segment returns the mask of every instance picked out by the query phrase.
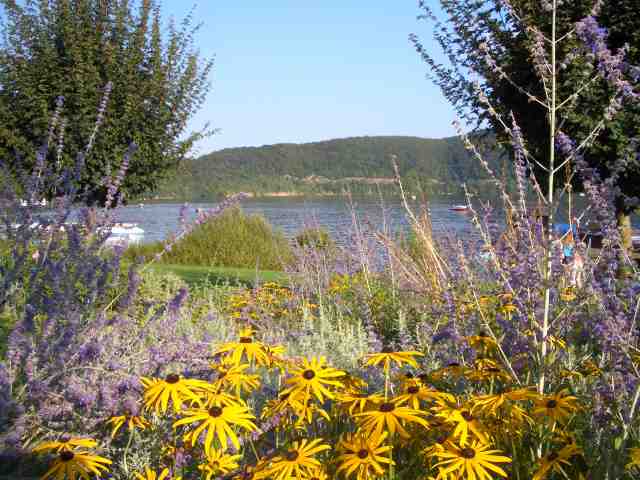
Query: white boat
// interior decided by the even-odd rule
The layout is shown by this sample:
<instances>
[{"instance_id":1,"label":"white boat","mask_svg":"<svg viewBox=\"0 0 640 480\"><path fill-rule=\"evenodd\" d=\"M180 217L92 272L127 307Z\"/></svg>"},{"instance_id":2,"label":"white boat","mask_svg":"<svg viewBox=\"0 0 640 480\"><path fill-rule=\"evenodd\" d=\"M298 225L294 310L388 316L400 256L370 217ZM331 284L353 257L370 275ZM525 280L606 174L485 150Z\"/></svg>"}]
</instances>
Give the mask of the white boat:
<instances>
[{"instance_id":1,"label":"white boat","mask_svg":"<svg viewBox=\"0 0 640 480\"><path fill-rule=\"evenodd\" d=\"M470 208L466 205L454 205L450 207L449 210L453 211L457 211L462 212L466 211Z\"/></svg>"},{"instance_id":2,"label":"white boat","mask_svg":"<svg viewBox=\"0 0 640 480\"><path fill-rule=\"evenodd\" d=\"M139 227L137 223L115 223L111 229L111 233L105 243L108 245L121 245L138 244L142 241L145 231Z\"/></svg>"}]
</instances>

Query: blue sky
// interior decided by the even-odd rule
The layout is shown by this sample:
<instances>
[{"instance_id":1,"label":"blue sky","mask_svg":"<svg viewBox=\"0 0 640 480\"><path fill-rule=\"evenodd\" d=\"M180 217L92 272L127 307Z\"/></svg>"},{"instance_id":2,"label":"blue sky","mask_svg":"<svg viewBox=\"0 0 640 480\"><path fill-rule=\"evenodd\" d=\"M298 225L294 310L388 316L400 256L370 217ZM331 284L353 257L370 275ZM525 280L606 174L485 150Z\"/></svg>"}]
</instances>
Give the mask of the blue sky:
<instances>
[{"instance_id":1,"label":"blue sky","mask_svg":"<svg viewBox=\"0 0 640 480\"><path fill-rule=\"evenodd\" d=\"M453 110L426 77L426 67L408 41L408 33L417 33L426 45L431 45L430 25L415 18L421 13L416 0L201 0L195 9L196 17L205 24L194 40L204 56L215 56L215 65L210 78L212 86L207 102L192 123L192 127L198 127L208 121L221 132L199 144L196 154L228 147L289 142L296 143L359 135L409 135L425 137L441 137L455 134L450 123L454 118ZM187 0L162 0L163 17L183 18L193 3Z\"/></svg>"}]
</instances>

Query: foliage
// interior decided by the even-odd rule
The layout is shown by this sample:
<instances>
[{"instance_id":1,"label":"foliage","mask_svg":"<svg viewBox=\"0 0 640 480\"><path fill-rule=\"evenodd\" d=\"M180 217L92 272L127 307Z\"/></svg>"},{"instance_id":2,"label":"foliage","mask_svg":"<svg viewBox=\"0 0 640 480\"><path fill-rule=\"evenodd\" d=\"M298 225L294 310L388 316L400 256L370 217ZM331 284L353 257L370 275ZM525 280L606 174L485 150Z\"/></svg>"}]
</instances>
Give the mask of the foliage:
<instances>
[{"instance_id":1,"label":"foliage","mask_svg":"<svg viewBox=\"0 0 640 480\"><path fill-rule=\"evenodd\" d=\"M163 254L161 261L170 264L218 267L232 267L274 270L280 270L291 257L290 248L287 241L281 233L274 230L262 216L245 214L240 207L228 209L218 216L199 225L170 246L169 250ZM130 247L127 252L127 258L135 258L140 255L150 259L165 248L163 241L158 243Z\"/></svg>"},{"instance_id":2,"label":"foliage","mask_svg":"<svg viewBox=\"0 0 640 480\"><path fill-rule=\"evenodd\" d=\"M550 162L548 110L542 101L550 98L549 50L542 37L551 35L550 1L526 0L476 2L472 0L458 1L442 0L440 4L446 20L439 20L427 2L420 2L424 12L423 18L431 19L435 23L434 36L450 63L440 63L421 44L417 36L411 35L412 42L430 68L430 76L463 119L483 129L490 123L500 143L510 148L511 134L502 120L514 115L523 134L528 140L527 147L535 161L526 167L533 171L543 188L547 183ZM637 207L637 203L628 199L640 196L638 177L640 166L628 151L640 133L640 106L619 96L619 87L597 73L602 68L592 64L593 52L584 52L584 39L575 34L577 22L590 15L595 3L590 0L563 1L557 12L558 37L563 39L555 45L558 64L557 98L564 114L562 130L579 144L585 141L588 147L584 152L585 160L605 178L611 175L621 157L630 162L624 173L616 175L616 182L620 190L616 198L616 209L627 213ZM594 22L602 32L607 32L606 45L614 54L625 53L624 75L634 74L628 66L640 64L640 18L630 13L638 9L635 1L604 1L596 11ZM566 169L556 173L559 182L563 182ZM572 182L580 187L580 177L571 175ZM617 108L613 100L626 103L624 109ZM475 85L468 72L479 78L479 85ZM610 60L615 63L615 57L612 53ZM602 114L608 112L603 121Z\"/></svg>"},{"instance_id":3,"label":"foliage","mask_svg":"<svg viewBox=\"0 0 640 480\"><path fill-rule=\"evenodd\" d=\"M475 178L480 188L491 189L481 181L487 178L483 171L466 151L458 137L434 140L411 137L358 137L303 144L284 144L226 149L186 162L184 170L161 189L161 194L187 198L210 198L229 191L245 191L260 194L272 192L324 193L339 194L348 188L355 194L397 193L393 180L394 174L390 158L391 154L397 155L400 169L409 189L416 194L421 191L429 193L458 192L462 182ZM498 170L502 169L498 152L489 155L489 161Z\"/></svg>"},{"instance_id":4,"label":"foliage","mask_svg":"<svg viewBox=\"0 0 640 480\"><path fill-rule=\"evenodd\" d=\"M83 153L84 142L92 135L93 115L100 102L102 89L107 85L110 90L109 102L105 106L108 120L102 126L91 155L87 155L79 184L86 192L88 201L104 203L108 195L104 180L120 168L128 144L136 143L140 149L129 161L128 173L120 190L127 199L153 189L177 166L205 131L185 135L186 123L201 106L208 91L207 78L212 66L211 60L202 61L191 42L198 27L194 27L192 17L187 17L178 27L171 22L164 32L158 3L152 0L133 2L118 0L87 0L39 2L34 0L23 2L2 0L4 41L0 50L0 158L8 162L15 179L19 179L33 168L35 160L31 147L47 135L49 117L56 105L56 95L66 99L62 117L56 128L60 141L57 148L48 153L49 166L59 175L75 165L76 157ZM48 198L56 195L54 185L48 185L44 193Z\"/></svg>"},{"instance_id":5,"label":"foliage","mask_svg":"<svg viewBox=\"0 0 640 480\"><path fill-rule=\"evenodd\" d=\"M298 246L302 248L311 248L323 250L324 249L335 248L335 243L326 229L309 227L302 230L296 235L295 240Z\"/></svg>"}]
</instances>

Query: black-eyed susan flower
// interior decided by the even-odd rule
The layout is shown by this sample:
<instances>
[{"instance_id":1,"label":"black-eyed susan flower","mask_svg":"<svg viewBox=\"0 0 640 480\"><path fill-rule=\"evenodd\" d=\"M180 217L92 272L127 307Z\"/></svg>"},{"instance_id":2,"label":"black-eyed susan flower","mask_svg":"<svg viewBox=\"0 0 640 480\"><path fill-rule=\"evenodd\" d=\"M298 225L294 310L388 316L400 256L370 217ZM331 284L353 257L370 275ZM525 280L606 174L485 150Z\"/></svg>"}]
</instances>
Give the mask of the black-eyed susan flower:
<instances>
[{"instance_id":1,"label":"black-eyed susan flower","mask_svg":"<svg viewBox=\"0 0 640 480\"><path fill-rule=\"evenodd\" d=\"M383 475L387 466L395 464L388 454L392 447L389 445L382 445L387 436L386 431L380 434L366 435L361 432L348 435L340 443L340 447L343 452L338 458L339 464L337 472L345 471L345 477L350 477L355 476L356 480L367 480Z\"/></svg>"},{"instance_id":2,"label":"black-eyed susan flower","mask_svg":"<svg viewBox=\"0 0 640 480\"><path fill-rule=\"evenodd\" d=\"M401 394L395 399L398 404L402 404L407 403L412 408L419 410L421 401L447 401L452 402L456 399L452 395L429 388L423 385L419 382L408 382L405 386L402 394Z\"/></svg>"},{"instance_id":3,"label":"black-eyed susan flower","mask_svg":"<svg viewBox=\"0 0 640 480\"><path fill-rule=\"evenodd\" d=\"M35 453L41 453L50 451L53 452L58 453L62 451L72 451L78 448L90 449L97 446L97 441L90 438L64 437L56 441L49 441L41 443L31 450Z\"/></svg>"},{"instance_id":4,"label":"black-eyed susan flower","mask_svg":"<svg viewBox=\"0 0 640 480\"><path fill-rule=\"evenodd\" d=\"M520 389L503 391L492 394L478 396L472 399L473 405L471 409L472 411L480 410L484 412L495 416L502 407L510 407L512 402L525 401L530 399L533 393L528 389L522 388Z\"/></svg>"},{"instance_id":5,"label":"black-eyed susan flower","mask_svg":"<svg viewBox=\"0 0 640 480\"><path fill-rule=\"evenodd\" d=\"M466 446L450 444L442 451L436 451L432 454L440 460L435 466L440 469L438 478L447 478L447 475L455 474L455 478L465 478L469 480L491 480L494 473L502 477L507 477L506 472L496 464L505 463L511 463L511 458L499 454L503 452L492 448L489 444L475 440Z\"/></svg>"},{"instance_id":6,"label":"black-eyed susan flower","mask_svg":"<svg viewBox=\"0 0 640 480\"><path fill-rule=\"evenodd\" d=\"M145 389L143 393L143 399L144 407L148 410L153 410L159 414L163 414L167 411L170 401L175 413L179 413L182 408L183 403L188 400L197 403L199 400L199 390L210 388L209 384L201 380L193 379L186 379L175 373L171 373L163 379L142 377L141 382Z\"/></svg>"},{"instance_id":7,"label":"black-eyed susan flower","mask_svg":"<svg viewBox=\"0 0 640 480\"><path fill-rule=\"evenodd\" d=\"M320 468L315 468L317 469L312 469L309 474L309 480L330 480L328 475L324 469Z\"/></svg>"},{"instance_id":8,"label":"black-eyed susan flower","mask_svg":"<svg viewBox=\"0 0 640 480\"><path fill-rule=\"evenodd\" d=\"M313 395L321 403L324 401L325 397L331 399L335 398L334 393L326 387L342 387L342 383L336 379L345 375L344 372L325 365L327 360L323 355L318 358L314 357L310 361L303 359L302 366L295 366L290 369L291 376L286 382L293 385L286 389L281 393L291 393L295 391L300 391L305 392L306 396Z\"/></svg>"},{"instance_id":9,"label":"black-eyed susan flower","mask_svg":"<svg viewBox=\"0 0 640 480\"><path fill-rule=\"evenodd\" d=\"M546 479L549 473L554 472L561 474L566 478L570 478L563 469L563 465L567 466L571 464L570 459L574 456L581 454L581 449L573 443L570 443L559 450L550 452L542 458L539 464L539 467L534 475L533 474L532 480L541 480Z\"/></svg>"},{"instance_id":10,"label":"black-eyed susan flower","mask_svg":"<svg viewBox=\"0 0 640 480\"><path fill-rule=\"evenodd\" d=\"M392 362L397 364L399 366L406 364L418 369L417 361L414 357L424 355L420 352L414 351L394 351L390 347L385 347L381 352L372 354L365 355L365 366L377 366L382 364L384 372L387 372Z\"/></svg>"},{"instance_id":11,"label":"black-eyed susan flower","mask_svg":"<svg viewBox=\"0 0 640 480\"><path fill-rule=\"evenodd\" d=\"M497 347L497 342L484 331L480 331L477 335L466 337L466 339L470 347L477 350L486 351L493 349Z\"/></svg>"},{"instance_id":12,"label":"black-eyed susan flower","mask_svg":"<svg viewBox=\"0 0 640 480\"><path fill-rule=\"evenodd\" d=\"M213 384L217 390L230 389L234 390L237 396L240 396L242 392L250 393L260 387L260 381L258 375L246 373L246 371L251 365L245 364L236 365L223 363L219 365L212 365L212 368L216 371L217 377Z\"/></svg>"},{"instance_id":13,"label":"black-eyed susan flower","mask_svg":"<svg viewBox=\"0 0 640 480\"><path fill-rule=\"evenodd\" d=\"M311 424L314 420L316 413L329 421L331 420L328 412L319 406L314 398L308 398L306 397L301 399L291 398L289 402L294 413L298 418L296 424L300 426L304 424Z\"/></svg>"},{"instance_id":14,"label":"black-eyed susan flower","mask_svg":"<svg viewBox=\"0 0 640 480\"><path fill-rule=\"evenodd\" d=\"M269 364L269 359L267 353L267 348L262 342L258 341L254 338L255 331L250 328L243 328L239 333L239 339L234 342L229 342L222 345L216 350L215 355L221 354L226 355L230 355L230 360L234 365L240 365L244 359L250 363L254 362L259 365L263 366Z\"/></svg>"},{"instance_id":15,"label":"black-eyed susan flower","mask_svg":"<svg viewBox=\"0 0 640 480\"><path fill-rule=\"evenodd\" d=\"M207 408L214 406L229 406L233 405L246 406L246 402L240 397L223 391L218 391L214 393L208 393L202 398L200 402L200 406Z\"/></svg>"},{"instance_id":16,"label":"black-eyed susan flower","mask_svg":"<svg viewBox=\"0 0 640 480\"><path fill-rule=\"evenodd\" d=\"M229 406L214 406L207 408L196 408L188 409L183 412L184 417L173 423L174 428L185 425L190 425L193 429L186 435L189 442L193 447L201 434L206 431L204 442L205 454L210 456L215 438L219 440L219 449L226 451L228 447L227 440L228 438L237 450L241 449L237 435L232 426L238 427L250 432L258 432L258 427L251 421L255 418L246 406L231 405Z\"/></svg>"},{"instance_id":17,"label":"black-eyed susan flower","mask_svg":"<svg viewBox=\"0 0 640 480\"><path fill-rule=\"evenodd\" d=\"M95 476L99 477L104 473L108 471L108 467L112 462L105 458L85 451L62 449L58 453L56 458L47 472L43 475L42 480L46 480L50 478L58 480L76 480L80 478L87 479L91 476Z\"/></svg>"},{"instance_id":18,"label":"black-eyed susan flower","mask_svg":"<svg viewBox=\"0 0 640 480\"><path fill-rule=\"evenodd\" d=\"M636 447L629 449L629 455L630 461L625 465L626 469L629 469L640 468L640 448Z\"/></svg>"},{"instance_id":19,"label":"black-eyed susan flower","mask_svg":"<svg viewBox=\"0 0 640 480\"><path fill-rule=\"evenodd\" d=\"M164 468L158 474L155 470L145 466L145 471L142 473L135 473L135 480L169 480L170 476L170 471L168 468Z\"/></svg>"},{"instance_id":20,"label":"black-eyed susan flower","mask_svg":"<svg viewBox=\"0 0 640 480\"><path fill-rule=\"evenodd\" d=\"M112 426L111 438L113 439L122 426L127 425L128 431L130 432L136 429L144 430L151 424L143 416L129 415L112 416L106 423Z\"/></svg>"},{"instance_id":21,"label":"black-eyed susan flower","mask_svg":"<svg viewBox=\"0 0 640 480\"><path fill-rule=\"evenodd\" d=\"M397 430L400 435L405 438L410 438L409 434L402 425L403 422L417 423L428 429L429 424L422 416L424 412L396 404L395 400L391 400L379 404L376 409L371 410L353 415L358 421L361 429L370 434L380 435L383 431L387 431L393 435Z\"/></svg>"},{"instance_id":22,"label":"black-eyed susan flower","mask_svg":"<svg viewBox=\"0 0 640 480\"><path fill-rule=\"evenodd\" d=\"M363 393L345 392L338 395L337 400L340 407L351 415L364 412L367 409L372 409L385 401L384 396L377 393L371 394Z\"/></svg>"},{"instance_id":23,"label":"black-eyed susan flower","mask_svg":"<svg viewBox=\"0 0 640 480\"><path fill-rule=\"evenodd\" d=\"M566 302L570 302L576 299L575 289L572 287L567 287L562 290L560 294L560 298L561 300Z\"/></svg>"},{"instance_id":24,"label":"black-eyed susan flower","mask_svg":"<svg viewBox=\"0 0 640 480\"><path fill-rule=\"evenodd\" d=\"M294 441L288 449L283 453L273 458L268 467L263 470L263 478L269 478L273 480L308 479L312 473L321 467L320 462L314 457L319 453L331 448L329 445L321 443L323 439L315 439L310 441L306 438L299 441Z\"/></svg>"},{"instance_id":25,"label":"black-eyed susan flower","mask_svg":"<svg viewBox=\"0 0 640 480\"><path fill-rule=\"evenodd\" d=\"M480 422L472 413L469 409L463 408L442 408L438 414L446 422L454 425L452 436L459 439L460 445L465 446L470 434L474 436L483 443L487 443L488 439L483 426Z\"/></svg>"},{"instance_id":26,"label":"black-eyed susan flower","mask_svg":"<svg viewBox=\"0 0 640 480\"><path fill-rule=\"evenodd\" d=\"M534 400L535 406L532 414L544 417L554 422L564 423L569 418L571 414L578 410L577 397L568 395L568 389L564 389L554 395L542 396Z\"/></svg>"},{"instance_id":27,"label":"black-eyed susan flower","mask_svg":"<svg viewBox=\"0 0 640 480\"><path fill-rule=\"evenodd\" d=\"M241 454L231 455L226 453L221 450L214 449L210 453L205 463L198 465L198 468L205 477L205 480L210 480L221 475L225 475L239 467L238 461L243 458Z\"/></svg>"}]
</instances>

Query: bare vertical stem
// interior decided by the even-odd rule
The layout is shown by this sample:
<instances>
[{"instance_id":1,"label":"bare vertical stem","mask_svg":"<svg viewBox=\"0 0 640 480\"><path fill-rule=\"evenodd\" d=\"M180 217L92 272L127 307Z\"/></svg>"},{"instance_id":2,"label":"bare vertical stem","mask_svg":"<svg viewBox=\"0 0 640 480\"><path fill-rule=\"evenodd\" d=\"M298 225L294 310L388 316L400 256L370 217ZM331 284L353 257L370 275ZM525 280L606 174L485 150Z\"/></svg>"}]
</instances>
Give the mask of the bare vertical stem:
<instances>
[{"instance_id":1,"label":"bare vertical stem","mask_svg":"<svg viewBox=\"0 0 640 480\"><path fill-rule=\"evenodd\" d=\"M538 384L538 394L544 394L545 388L545 382L547 347L547 339L550 323L550 297L551 293L550 282L552 271L552 243L554 210L553 212L554 190L555 157L556 111L557 84L556 47L557 37L556 33L557 13L557 0L552 0L551 63L551 84L549 118L549 173L547 193L547 219L546 223L544 272L543 273L545 283L544 290L544 308L540 357L540 372Z\"/></svg>"}]
</instances>

